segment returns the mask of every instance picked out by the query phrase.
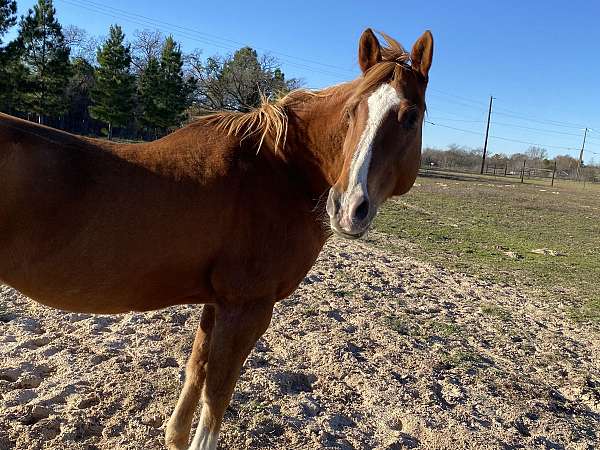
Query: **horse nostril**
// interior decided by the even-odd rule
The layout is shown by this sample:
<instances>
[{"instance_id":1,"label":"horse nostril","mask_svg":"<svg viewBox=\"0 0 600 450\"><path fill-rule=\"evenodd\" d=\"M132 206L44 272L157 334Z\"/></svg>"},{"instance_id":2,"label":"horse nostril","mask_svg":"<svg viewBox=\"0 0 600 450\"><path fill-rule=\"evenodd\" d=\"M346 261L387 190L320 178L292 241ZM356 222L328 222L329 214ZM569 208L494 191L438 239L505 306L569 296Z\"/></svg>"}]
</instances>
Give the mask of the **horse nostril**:
<instances>
[{"instance_id":1,"label":"horse nostril","mask_svg":"<svg viewBox=\"0 0 600 450\"><path fill-rule=\"evenodd\" d=\"M364 199L356 209L354 215L354 217L357 222L361 222L367 218L369 211L369 204L368 200Z\"/></svg>"}]
</instances>

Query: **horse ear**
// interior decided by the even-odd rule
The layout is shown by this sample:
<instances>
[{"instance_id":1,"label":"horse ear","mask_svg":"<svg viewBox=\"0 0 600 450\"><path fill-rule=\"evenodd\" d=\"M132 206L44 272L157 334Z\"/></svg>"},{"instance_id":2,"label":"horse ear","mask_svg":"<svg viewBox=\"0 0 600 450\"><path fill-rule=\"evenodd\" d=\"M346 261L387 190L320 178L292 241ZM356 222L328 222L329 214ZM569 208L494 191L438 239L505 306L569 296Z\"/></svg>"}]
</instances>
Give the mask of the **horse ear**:
<instances>
[{"instance_id":1,"label":"horse ear","mask_svg":"<svg viewBox=\"0 0 600 450\"><path fill-rule=\"evenodd\" d=\"M381 55L381 47L379 42L372 30L368 28L362 33L359 44L359 52L358 57L361 70L364 73L374 65L382 60Z\"/></svg>"},{"instance_id":2,"label":"horse ear","mask_svg":"<svg viewBox=\"0 0 600 450\"><path fill-rule=\"evenodd\" d=\"M431 33L428 29L415 43L412 49L411 56L412 66L415 70L423 75L427 80L432 61L434 44L433 43L433 38Z\"/></svg>"}]
</instances>

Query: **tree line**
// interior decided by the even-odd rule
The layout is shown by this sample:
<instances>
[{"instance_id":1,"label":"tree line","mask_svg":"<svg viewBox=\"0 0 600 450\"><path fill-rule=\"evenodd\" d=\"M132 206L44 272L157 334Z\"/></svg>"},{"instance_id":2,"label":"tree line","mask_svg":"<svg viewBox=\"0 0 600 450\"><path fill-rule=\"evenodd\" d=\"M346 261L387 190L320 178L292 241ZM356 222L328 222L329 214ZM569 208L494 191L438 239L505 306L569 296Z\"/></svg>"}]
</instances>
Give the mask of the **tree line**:
<instances>
[{"instance_id":1,"label":"tree line","mask_svg":"<svg viewBox=\"0 0 600 450\"><path fill-rule=\"evenodd\" d=\"M298 79L286 79L276 59L266 55L261 56L251 47L241 48L232 55L203 58L201 50L184 55L178 42L156 30L136 31L133 42L128 42L120 26L112 24L105 39L94 38L77 26L61 26L52 0L40 0L24 15L17 19L17 0L0 0L0 111L80 134L137 139L155 139L179 127L192 117L220 110L247 111L259 105L262 96L276 96L300 86ZM5 43L3 39L15 25L17 29L17 38Z\"/></svg>"},{"instance_id":2,"label":"tree line","mask_svg":"<svg viewBox=\"0 0 600 450\"><path fill-rule=\"evenodd\" d=\"M486 158L486 164L488 168L496 167L501 168L506 167L507 173L520 171L524 161L529 170L540 170L553 171L555 166L562 176L574 178L578 175L579 160L569 155L560 155L550 158L546 149L538 146L531 146L524 151L511 154L500 153L492 154ZM422 154L422 166L430 168L452 169L478 172L481 165L483 150L479 148L468 148L453 144L444 149L432 148L424 148ZM586 174L594 178L600 176L600 166L592 162L584 166Z\"/></svg>"}]
</instances>

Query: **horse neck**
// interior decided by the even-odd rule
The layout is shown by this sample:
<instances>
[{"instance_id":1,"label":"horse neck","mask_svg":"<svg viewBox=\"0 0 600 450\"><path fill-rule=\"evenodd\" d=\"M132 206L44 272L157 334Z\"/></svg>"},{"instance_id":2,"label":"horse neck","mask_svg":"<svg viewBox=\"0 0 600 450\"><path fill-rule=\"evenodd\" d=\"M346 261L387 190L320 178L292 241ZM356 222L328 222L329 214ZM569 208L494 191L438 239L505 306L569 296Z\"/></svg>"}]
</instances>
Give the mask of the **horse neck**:
<instances>
[{"instance_id":1,"label":"horse neck","mask_svg":"<svg viewBox=\"0 0 600 450\"><path fill-rule=\"evenodd\" d=\"M347 129L347 125L343 118L343 112L344 106L352 91L353 82L325 89L305 102L292 105L288 108L289 123L287 144L284 151L285 159L293 165L295 169L301 171L307 181L310 192L316 196L320 196L335 184L342 170L343 162L343 145Z\"/></svg>"}]
</instances>

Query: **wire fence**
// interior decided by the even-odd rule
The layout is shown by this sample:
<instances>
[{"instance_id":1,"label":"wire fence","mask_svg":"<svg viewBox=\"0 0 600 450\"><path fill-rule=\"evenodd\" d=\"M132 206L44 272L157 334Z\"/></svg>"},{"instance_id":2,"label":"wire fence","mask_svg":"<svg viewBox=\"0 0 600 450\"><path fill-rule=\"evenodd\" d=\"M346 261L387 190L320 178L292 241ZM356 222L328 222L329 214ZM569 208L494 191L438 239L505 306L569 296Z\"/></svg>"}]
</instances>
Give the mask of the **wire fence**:
<instances>
[{"instance_id":1,"label":"wire fence","mask_svg":"<svg viewBox=\"0 0 600 450\"><path fill-rule=\"evenodd\" d=\"M483 175L508 178L523 183L529 180L549 183L552 186L559 182L575 182L585 184L600 184L600 171L595 167L585 167L564 169L560 169L556 167L550 168L543 168L530 164L525 159L522 163L514 162L498 163L490 162L484 165ZM450 173L462 173L480 175L481 168L479 164L460 164L452 163L448 164L434 163L422 161L421 168L421 174Z\"/></svg>"}]
</instances>

